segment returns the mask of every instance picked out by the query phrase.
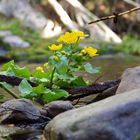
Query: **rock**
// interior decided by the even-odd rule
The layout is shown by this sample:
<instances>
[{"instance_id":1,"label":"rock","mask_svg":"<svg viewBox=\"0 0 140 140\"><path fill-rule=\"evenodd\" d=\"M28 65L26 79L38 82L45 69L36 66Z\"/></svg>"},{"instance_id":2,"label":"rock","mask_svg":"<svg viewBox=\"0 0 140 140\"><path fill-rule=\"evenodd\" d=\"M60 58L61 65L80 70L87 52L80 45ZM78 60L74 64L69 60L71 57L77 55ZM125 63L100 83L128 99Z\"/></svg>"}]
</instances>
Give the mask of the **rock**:
<instances>
[{"instance_id":1,"label":"rock","mask_svg":"<svg viewBox=\"0 0 140 140\"><path fill-rule=\"evenodd\" d=\"M56 36L57 36L62 33L61 32L62 30L60 25L55 25L54 21L50 19L48 19L40 12L34 9L31 5L29 1L30 0L0 0L0 13L4 14L6 16L10 17L14 17L20 20L22 23L24 25L32 30L36 31L40 33L42 37L46 38L50 38Z\"/></svg>"},{"instance_id":2,"label":"rock","mask_svg":"<svg viewBox=\"0 0 140 140\"><path fill-rule=\"evenodd\" d=\"M1 125L0 126L0 140L1 140L1 137L5 137L11 135L9 134L14 134L15 133L19 130L21 130L19 128L11 126Z\"/></svg>"},{"instance_id":3,"label":"rock","mask_svg":"<svg viewBox=\"0 0 140 140\"><path fill-rule=\"evenodd\" d=\"M111 96L115 95L116 91L118 87L118 85L115 86L107 89L101 93L100 93L94 98L95 99L91 101L93 102L100 101L101 100Z\"/></svg>"},{"instance_id":4,"label":"rock","mask_svg":"<svg viewBox=\"0 0 140 140\"><path fill-rule=\"evenodd\" d=\"M9 44L11 46L16 47L20 47L25 48L30 46L31 45L27 42L23 40L19 37L14 35L9 35L11 36L7 36L3 38L3 42Z\"/></svg>"},{"instance_id":5,"label":"rock","mask_svg":"<svg viewBox=\"0 0 140 140\"><path fill-rule=\"evenodd\" d=\"M26 121L31 122L39 119L40 113L39 109L36 108L30 100L24 99L14 99L10 100L2 104L1 103L0 110L0 122L3 123L17 123L21 122L19 123Z\"/></svg>"},{"instance_id":6,"label":"rock","mask_svg":"<svg viewBox=\"0 0 140 140\"><path fill-rule=\"evenodd\" d=\"M9 46L14 47L20 47L25 48L30 46L30 44L19 37L20 36L13 35L11 31L5 30L0 30L0 39L1 37L0 42L1 40L3 44L4 43Z\"/></svg>"},{"instance_id":7,"label":"rock","mask_svg":"<svg viewBox=\"0 0 140 140\"><path fill-rule=\"evenodd\" d=\"M2 49L4 47L1 48L0 46L0 57L4 57L6 53L6 51Z\"/></svg>"},{"instance_id":8,"label":"rock","mask_svg":"<svg viewBox=\"0 0 140 140\"><path fill-rule=\"evenodd\" d=\"M121 94L116 95L95 103L76 109L74 109L70 111L65 112L55 117L46 127L44 131L44 134L47 140L101 140L134 140L139 136L140 132L140 89L137 89L132 91Z\"/></svg>"},{"instance_id":9,"label":"rock","mask_svg":"<svg viewBox=\"0 0 140 140\"><path fill-rule=\"evenodd\" d=\"M52 118L61 113L72 109L75 107L70 103L72 102L66 101L53 101L53 102L46 104L43 108L43 110L47 111L46 112L46 116L48 116L52 117Z\"/></svg>"},{"instance_id":10,"label":"rock","mask_svg":"<svg viewBox=\"0 0 140 140\"><path fill-rule=\"evenodd\" d=\"M38 12L32 8L29 2L29 0L1 0L0 3L0 13L1 13L9 17L15 17L19 19L21 21L28 27L36 31L41 30L44 28L47 23L47 21L45 17L39 12Z\"/></svg>"},{"instance_id":11,"label":"rock","mask_svg":"<svg viewBox=\"0 0 140 140\"><path fill-rule=\"evenodd\" d=\"M4 37L12 35L12 33L10 31L6 30L0 30L0 37Z\"/></svg>"},{"instance_id":12,"label":"rock","mask_svg":"<svg viewBox=\"0 0 140 140\"><path fill-rule=\"evenodd\" d=\"M130 68L124 71L123 76L122 74L121 83L119 85L118 90L117 88L116 94L122 93L128 91L135 89L140 88L140 66L134 68Z\"/></svg>"}]
</instances>

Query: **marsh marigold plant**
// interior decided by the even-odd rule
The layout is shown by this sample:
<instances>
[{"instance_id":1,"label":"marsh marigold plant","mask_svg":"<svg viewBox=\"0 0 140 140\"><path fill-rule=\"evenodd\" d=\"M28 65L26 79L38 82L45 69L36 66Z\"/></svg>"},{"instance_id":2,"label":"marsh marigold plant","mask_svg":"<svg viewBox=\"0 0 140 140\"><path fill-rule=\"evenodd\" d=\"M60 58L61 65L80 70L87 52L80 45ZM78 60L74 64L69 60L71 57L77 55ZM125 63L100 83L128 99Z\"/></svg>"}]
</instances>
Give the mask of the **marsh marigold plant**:
<instances>
[{"instance_id":1,"label":"marsh marigold plant","mask_svg":"<svg viewBox=\"0 0 140 140\"><path fill-rule=\"evenodd\" d=\"M36 99L36 100L41 102L42 103L47 103L56 100L64 98L66 98L70 96L66 89L73 87L82 86L86 86L88 82L83 79L83 76L79 76L75 74L75 72L80 71L85 71L92 74L95 74L99 72L99 68L93 68L93 67L89 62L90 59L98 55L97 50L97 49L90 46L86 46L82 48L79 45L80 40L85 37L89 36L83 32L79 31L73 31L71 32L67 32L59 37L56 44L49 45L48 48L52 53L53 54L49 57L47 62L41 66L36 67L34 71L30 72L26 67L22 68L14 64L14 61L11 61L4 65L1 69L1 73L14 76L12 75L18 76L24 78L21 82L18 88L21 93L21 97L32 99ZM33 87L29 84L28 80L30 80L35 83L36 83L37 87Z\"/></svg>"}]
</instances>

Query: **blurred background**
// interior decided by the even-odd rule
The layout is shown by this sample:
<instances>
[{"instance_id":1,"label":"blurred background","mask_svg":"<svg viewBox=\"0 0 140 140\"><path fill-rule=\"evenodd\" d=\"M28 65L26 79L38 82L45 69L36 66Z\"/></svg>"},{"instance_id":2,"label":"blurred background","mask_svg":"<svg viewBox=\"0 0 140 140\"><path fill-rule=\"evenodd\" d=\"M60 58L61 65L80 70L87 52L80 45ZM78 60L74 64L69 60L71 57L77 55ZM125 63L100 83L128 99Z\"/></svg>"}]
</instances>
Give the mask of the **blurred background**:
<instances>
[{"instance_id":1,"label":"blurred background","mask_svg":"<svg viewBox=\"0 0 140 140\"><path fill-rule=\"evenodd\" d=\"M101 77L101 80L105 80L118 78L121 74L126 68L136 66L140 64L140 26L139 28L140 20L140 11L132 12L134 13L124 15L123 17L119 17L115 23L113 20L107 20L103 22L94 23L89 25L88 23L102 17L111 15L115 12L116 13L123 12L135 7L140 7L140 0L97 0L99 1L93 0L0 0L0 65L10 60L14 59L19 65L24 66L26 65L32 69L37 65L46 62L51 53L48 49L48 45L57 41L58 36L62 34L67 31L76 30L82 31L89 34L89 37L81 41L80 45L81 47L89 45L97 48L100 55L98 57L94 57L91 61L94 67L99 65L102 69L102 73L95 76L84 74L86 78L91 79L91 81L97 77Z\"/></svg>"}]
</instances>

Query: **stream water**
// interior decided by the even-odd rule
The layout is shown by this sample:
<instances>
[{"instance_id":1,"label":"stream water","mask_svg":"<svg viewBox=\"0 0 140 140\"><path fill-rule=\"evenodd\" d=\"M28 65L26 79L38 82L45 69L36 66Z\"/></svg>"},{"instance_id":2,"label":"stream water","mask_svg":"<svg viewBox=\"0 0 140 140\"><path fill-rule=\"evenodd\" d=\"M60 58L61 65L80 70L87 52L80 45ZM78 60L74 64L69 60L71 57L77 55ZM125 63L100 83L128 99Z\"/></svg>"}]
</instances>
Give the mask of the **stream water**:
<instances>
[{"instance_id":1,"label":"stream water","mask_svg":"<svg viewBox=\"0 0 140 140\"><path fill-rule=\"evenodd\" d=\"M122 54L119 54L115 55L107 55L98 57L93 59L91 62L94 67L101 67L102 71L101 73L96 75L92 75L85 73L80 73L78 74L82 74L84 77L92 82L99 77L102 77L98 80L101 81L110 80L114 79L119 78L124 70L128 68L134 67L140 65L140 55L139 57L126 55ZM41 131L24 131L23 133L19 132L21 133L14 134L9 137L8 140L38 140L39 138L37 137L40 132ZM19 65L23 66L27 65L28 66L32 69L39 64L33 64L25 62L20 62Z\"/></svg>"}]
</instances>

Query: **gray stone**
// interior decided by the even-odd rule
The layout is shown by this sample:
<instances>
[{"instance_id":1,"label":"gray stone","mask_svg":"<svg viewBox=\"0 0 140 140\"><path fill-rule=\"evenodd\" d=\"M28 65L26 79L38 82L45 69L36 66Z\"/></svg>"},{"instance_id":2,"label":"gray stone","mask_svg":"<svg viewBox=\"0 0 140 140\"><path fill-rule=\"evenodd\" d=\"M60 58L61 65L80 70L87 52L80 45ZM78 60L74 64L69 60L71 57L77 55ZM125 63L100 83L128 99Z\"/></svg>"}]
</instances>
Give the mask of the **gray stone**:
<instances>
[{"instance_id":1,"label":"gray stone","mask_svg":"<svg viewBox=\"0 0 140 140\"><path fill-rule=\"evenodd\" d=\"M94 103L80 108L71 110L63 113L55 117L46 127L44 131L44 134L47 140L135 140L135 138L139 136L140 132L140 89L136 89L131 91L124 94L119 94L108 98L99 102Z\"/></svg>"},{"instance_id":2,"label":"gray stone","mask_svg":"<svg viewBox=\"0 0 140 140\"><path fill-rule=\"evenodd\" d=\"M3 37L1 38L8 36L13 34L9 31L7 30L6 30L0 30L0 37Z\"/></svg>"},{"instance_id":3,"label":"gray stone","mask_svg":"<svg viewBox=\"0 0 140 140\"><path fill-rule=\"evenodd\" d=\"M31 45L27 42L23 40L19 37L14 35L9 35L11 36L7 36L3 38L3 42L8 44L13 47L20 47L25 48L30 46Z\"/></svg>"},{"instance_id":4,"label":"gray stone","mask_svg":"<svg viewBox=\"0 0 140 140\"><path fill-rule=\"evenodd\" d=\"M45 26L47 24L47 20L46 20L45 16L44 16L39 12L38 12L32 8L29 2L29 0L1 0L0 3L0 13L1 13L7 16L11 17L15 17L19 19L28 27L34 30L39 31L37 30L42 30Z\"/></svg>"},{"instance_id":5,"label":"gray stone","mask_svg":"<svg viewBox=\"0 0 140 140\"><path fill-rule=\"evenodd\" d=\"M0 110L0 122L3 123L16 123L22 121L22 122L25 121L31 121L38 120L40 116L40 112L38 108L36 108L30 100L24 99L13 99L11 100L10 100L2 104L1 103Z\"/></svg>"},{"instance_id":6,"label":"gray stone","mask_svg":"<svg viewBox=\"0 0 140 140\"><path fill-rule=\"evenodd\" d=\"M4 57L6 53L6 51L2 49L4 47L1 48L0 46L0 57Z\"/></svg>"},{"instance_id":7,"label":"gray stone","mask_svg":"<svg viewBox=\"0 0 140 140\"><path fill-rule=\"evenodd\" d=\"M46 116L47 116L47 112L50 117L54 117L59 114L66 111L73 109L74 107L70 101L54 101L50 103L49 103L45 105L44 104L43 110L47 111L46 112Z\"/></svg>"},{"instance_id":8,"label":"gray stone","mask_svg":"<svg viewBox=\"0 0 140 140\"><path fill-rule=\"evenodd\" d=\"M0 124L0 140L4 140L2 139L1 138L1 137L5 137L11 135L9 134L14 134L15 133L19 130L21 130L19 128L11 126L1 125Z\"/></svg>"},{"instance_id":9,"label":"gray stone","mask_svg":"<svg viewBox=\"0 0 140 140\"><path fill-rule=\"evenodd\" d=\"M124 91L129 91L135 89L140 88L140 66L132 68L130 68L124 71L124 72L121 79L121 83L120 83L118 88L116 92L116 94L126 92Z\"/></svg>"}]
</instances>

